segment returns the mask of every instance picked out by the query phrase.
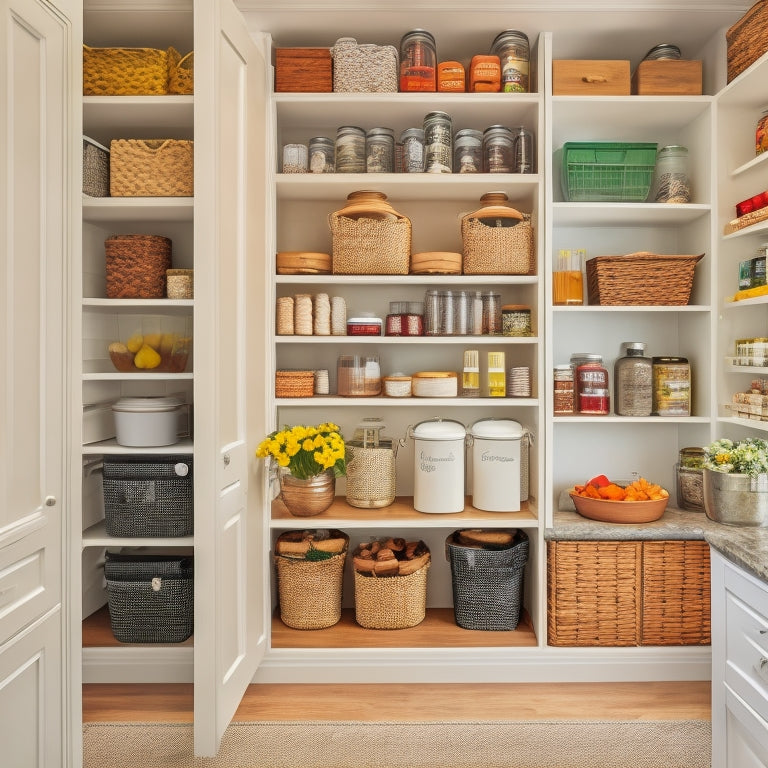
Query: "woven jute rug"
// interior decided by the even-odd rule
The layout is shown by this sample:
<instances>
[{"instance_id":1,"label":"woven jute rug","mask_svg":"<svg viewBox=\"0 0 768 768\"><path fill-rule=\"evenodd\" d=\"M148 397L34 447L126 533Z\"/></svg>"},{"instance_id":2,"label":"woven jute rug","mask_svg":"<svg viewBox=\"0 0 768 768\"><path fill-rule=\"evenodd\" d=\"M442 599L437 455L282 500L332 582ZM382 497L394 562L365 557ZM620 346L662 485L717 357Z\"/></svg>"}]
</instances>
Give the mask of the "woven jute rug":
<instances>
[{"instance_id":1,"label":"woven jute rug","mask_svg":"<svg viewBox=\"0 0 768 768\"><path fill-rule=\"evenodd\" d=\"M84 768L603 768L710 768L710 721L571 721L393 722L277 722L233 723L227 730L216 758L194 758L191 725L144 723L91 723L84 726Z\"/></svg>"}]
</instances>

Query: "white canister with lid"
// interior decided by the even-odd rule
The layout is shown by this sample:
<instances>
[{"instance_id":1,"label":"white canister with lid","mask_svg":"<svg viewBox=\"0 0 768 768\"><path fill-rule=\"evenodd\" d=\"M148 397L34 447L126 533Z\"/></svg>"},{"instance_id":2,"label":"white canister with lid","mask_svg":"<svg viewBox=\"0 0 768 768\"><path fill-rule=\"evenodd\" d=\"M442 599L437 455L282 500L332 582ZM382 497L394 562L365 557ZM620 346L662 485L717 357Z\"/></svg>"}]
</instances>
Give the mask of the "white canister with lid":
<instances>
[{"instance_id":1,"label":"white canister with lid","mask_svg":"<svg viewBox=\"0 0 768 768\"><path fill-rule=\"evenodd\" d=\"M470 427L470 446L472 457L472 505L478 509L495 512L520 511L520 498L521 472L520 468L521 442L524 431L520 423L512 419L487 418L479 420Z\"/></svg>"},{"instance_id":2,"label":"white canister with lid","mask_svg":"<svg viewBox=\"0 0 768 768\"><path fill-rule=\"evenodd\" d=\"M417 511L427 513L454 513L463 511L465 506L465 451L466 427L458 421L438 418L419 423L409 431L414 441L414 507Z\"/></svg>"},{"instance_id":3,"label":"white canister with lid","mask_svg":"<svg viewBox=\"0 0 768 768\"><path fill-rule=\"evenodd\" d=\"M185 404L177 397L165 396L121 398L112 405L115 420L116 440L119 445L131 447L146 447L172 445L178 442L178 412Z\"/></svg>"}]
</instances>

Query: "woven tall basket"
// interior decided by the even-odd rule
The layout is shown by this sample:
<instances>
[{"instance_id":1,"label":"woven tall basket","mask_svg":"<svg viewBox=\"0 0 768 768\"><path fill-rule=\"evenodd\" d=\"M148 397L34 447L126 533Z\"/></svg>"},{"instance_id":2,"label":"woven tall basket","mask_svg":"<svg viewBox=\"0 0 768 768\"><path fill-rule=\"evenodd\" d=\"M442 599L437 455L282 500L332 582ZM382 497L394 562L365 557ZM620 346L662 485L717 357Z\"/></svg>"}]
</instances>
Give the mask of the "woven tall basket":
<instances>
[{"instance_id":1,"label":"woven tall basket","mask_svg":"<svg viewBox=\"0 0 768 768\"><path fill-rule=\"evenodd\" d=\"M306 630L327 628L339 622L341 616L343 581L343 576L349 537L341 531L333 531L331 535L345 538L346 542L344 551L323 560L310 560L277 554L274 557L278 587L279 607L281 619L290 628Z\"/></svg>"},{"instance_id":2,"label":"woven tall basket","mask_svg":"<svg viewBox=\"0 0 768 768\"><path fill-rule=\"evenodd\" d=\"M118 139L112 141L110 147L110 192L111 196L130 197L188 197L194 195L194 157L192 141L171 139L161 140Z\"/></svg>"},{"instance_id":3,"label":"woven tall basket","mask_svg":"<svg viewBox=\"0 0 768 768\"><path fill-rule=\"evenodd\" d=\"M135 234L109 236L105 242L106 266L106 298L161 298L165 296L166 282L166 272L171 266L172 242L169 238L155 235Z\"/></svg>"},{"instance_id":4,"label":"woven tall basket","mask_svg":"<svg viewBox=\"0 0 768 768\"><path fill-rule=\"evenodd\" d=\"M730 82L768 51L768 0L759 0L731 27L726 31L727 53L727 81Z\"/></svg>"},{"instance_id":5,"label":"woven tall basket","mask_svg":"<svg viewBox=\"0 0 768 768\"><path fill-rule=\"evenodd\" d=\"M83 95L165 95L168 91L168 51L149 48L95 48L83 45Z\"/></svg>"},{"instance_id":6,"label":"woven tall basket","mask_svg":"<svg viewBox=\"0 0 768 768\"><path fill-rule=\"evenodd\" d=\"M489 193L480 198L483 207L462 217L461 230L463 246L463 274L535 274L534 240L530 214L523 214L506 204L507 196L503 193Z\"/></svg>"},{"instance_id":7,"label":"woven tall basket","mask_svg":"<svg viewBox=\"0 0 768 768\"><path fill-rule=\"evenodd\" d=\"M361 627L377 629L400 629L415 626L425 619L426 610L427 573L431 563L427 562L422 568L411 574L400 576L382 576L366 575L354 570L355 619Z\"/></svg>"}]
</instances>

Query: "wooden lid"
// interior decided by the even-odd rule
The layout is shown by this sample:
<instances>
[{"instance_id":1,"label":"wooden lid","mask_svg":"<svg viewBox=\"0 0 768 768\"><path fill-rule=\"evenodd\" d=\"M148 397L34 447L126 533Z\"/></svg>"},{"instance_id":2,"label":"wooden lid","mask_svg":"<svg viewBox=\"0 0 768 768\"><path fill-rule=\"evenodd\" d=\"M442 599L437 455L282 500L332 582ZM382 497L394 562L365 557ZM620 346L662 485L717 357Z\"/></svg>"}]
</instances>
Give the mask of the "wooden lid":
<instances>
[{"instance_id":1,"label":"wooden lid","mask_svg":"<svg viewBox=\"0 0 768 768\"><path fill-rule=\"evenodd\" d=\"M330 274L331 270L331 258L330 254L314 252L278 252L276 258L277 274Z\"/></svg>"}]
</instances>

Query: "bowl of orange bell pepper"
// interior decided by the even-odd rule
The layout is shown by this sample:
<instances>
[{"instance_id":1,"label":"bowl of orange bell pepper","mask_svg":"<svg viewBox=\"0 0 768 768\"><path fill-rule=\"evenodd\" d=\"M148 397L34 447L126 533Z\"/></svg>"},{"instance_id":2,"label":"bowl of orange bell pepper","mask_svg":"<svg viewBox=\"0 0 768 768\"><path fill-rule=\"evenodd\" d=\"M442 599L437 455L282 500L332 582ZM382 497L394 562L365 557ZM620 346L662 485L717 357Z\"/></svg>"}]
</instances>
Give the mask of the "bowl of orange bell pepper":
<instances>
[{"instance_id":1,"label":"bowl of orange bell pepper","mask_svg":"<svg viewBox=\"0 0 768 768\"><path fill-rule=\"evenodd\" d=\"M599 475L583 485L577 485L569 492L577 512L583 516L597 521L615 523L641 523L655 521L663 515L669 500L669 492L657 484L653 483L642 477L628 483L611 481L604 475Z\"/></svg>"}]
</instances>

